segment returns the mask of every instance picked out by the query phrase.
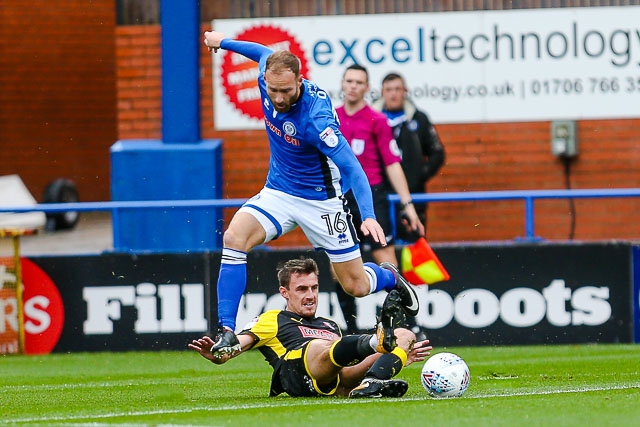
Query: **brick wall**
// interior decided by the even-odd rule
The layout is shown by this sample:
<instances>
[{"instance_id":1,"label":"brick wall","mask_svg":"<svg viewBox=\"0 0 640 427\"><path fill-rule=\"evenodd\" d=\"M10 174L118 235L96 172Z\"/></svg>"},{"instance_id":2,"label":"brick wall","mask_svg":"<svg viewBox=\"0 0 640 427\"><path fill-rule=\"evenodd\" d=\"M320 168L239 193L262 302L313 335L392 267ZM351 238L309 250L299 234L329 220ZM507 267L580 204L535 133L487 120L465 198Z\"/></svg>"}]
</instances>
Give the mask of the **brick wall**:
<instances>
[{"instance_id":1,"label":"brick wall","mask_svg":"<svg viewBox=\"0 0 640 427\"><path fill-rule=\"evenodd\" d=\"M58 0L27 2L19 0L3 0L0 9L0 148L0 175L19 174L33 195L40 201L45 186L56 177L72 178L76 183L82 200L109 200L109 148L117 138L114 46L115 10L112 1Z\"/></svg>"},{"instance_id":2,"label":"brick wall","mask_svg":"<svg viewBox=\"0 0 640 427\"><path fill-rule=\"evenodd\" d=\"M447 163L429 185L430 192L536 189L565 189L564 165L550 153L550 122L494 123L437 126L447 151ZM119 138L159 138L161 123L159 102L158 49L160 43L160 30L158 26L142 27L117 28L119 92ZM580 155L571 165L571 188L586 188L640 187L640 119L632 120L580 121L577 126ZM219 138L223 139L224 198L244 198L255 194L263 185L268 165L267 139L264 131L217 132L213 128L213 116L210 54L203 47L201 61L202 138ZM474 202L434 203L429 207L428 224L428 238L434 242L508 240L525 235L524 203L520 201ZM575 202L576 215L575 240L625 239L640 239L640 199L582 199ZM568 200L536 201L536 235L546 239L568 239L571 228L571 212ZM302 233L294 233L274 242L274 246L308 245Z\"/></svg>"},{"instance_id":3,"label":"brick wall","mask_svg":"<svg viewBox=\"0 0 640 427\"><path fill-rule=\"evenodd\" d=\"M161 138L161 104L160 27L156 25L115 27L113 1L49 0L28 8L19 0L3 0L0 17L0 175L18 173L38 199L48 181L60 175L77 181L82 201L109 200L109 147L118 139ZM527 189L559 189L565 187L564 165L550 154L549 122L443 125L438 127L447 150L447 164L429 185L431 192ZM571 187L576 188L640 187L640 118L634 120L581 121L577 124L581 155L571 166ZM223 138L224 198L242 198L252 196L263 184L268 162L267 142L264 131L218 132L213 129L213 115L210 54L203 47L201 60L202 138ZM508 239L524 235L524 204L518 201L432 203L428 217L428 237L434 242L469 241ZM575 201L576 217L575 238L580 240L613 239L640 240L640 199L592 199ZM570 205L567 200L536 201L536 234L546 239L567 239L572 221ZM275 245L284 246L307 244L300 232L281 238Z\"/></svg>"},{"instance_id":4,"label":"brick wall","mask_svg":"<svg viewBox=\"0 0 640 427\"><path fill-rule=\"evenodd\" d=\"M434 192L532 189L566 189L564 164L550 153L550 122L528 123L458 125L438 126L439 131L447 149L447 163L440 175L429 184L429 190ZM616 120L596 121L590 120L577 122L580 155L570 166L570 186L575 189L598 188L640 187L640 120ZM429 237L435 241L506 239L524 235L524 203L520 201L433 203L429 211ZM608 239L638 239L640 235L640 198L628 199L580 199L575 201L576 218L575 239L581 240ZM569 200L542 200L535 203L536 235L548 239L567 239L570 233L571 213Z\"/></svg>"},{"instance_id":5,"label":"brick wall","mask_svg":"<svg viewBox=\"0 0 640 427\"><path fill-rule=\"evenodd\" d=\"M116 44L117 101L118 111L117 115L118 133L119 139L162 139L161 123L162 117L161 110L162 106L161 99L162 94L161 71L161 33L159 24L148 26L136 26L116 27Z\"/></svg>"}]
</instances>

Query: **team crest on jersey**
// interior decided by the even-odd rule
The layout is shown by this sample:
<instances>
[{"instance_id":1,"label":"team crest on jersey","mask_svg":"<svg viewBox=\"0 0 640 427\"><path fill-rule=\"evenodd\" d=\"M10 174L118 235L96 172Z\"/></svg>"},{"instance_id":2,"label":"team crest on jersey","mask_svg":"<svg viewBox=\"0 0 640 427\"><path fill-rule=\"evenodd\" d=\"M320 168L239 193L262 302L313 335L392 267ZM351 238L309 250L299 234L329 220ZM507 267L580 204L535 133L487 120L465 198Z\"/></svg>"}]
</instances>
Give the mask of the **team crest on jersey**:
<instances>
[{"instance_id":1,"label":"team crest on jersey","mask_svg":"<svg viewBox=\"0 0 640 427\"><path fill-rule=\"evenodd\" d=\"M324 325L329 328L331 329L335 329L334 325L330 323L325 321L324 323L323 321L323 325Z\"/></svg>"},{"instance_id":2,"label":"team crest on jersey","mask_svg":"<svg viewBox=\"0 0 640 427\"><path fill-rule=\"evenodd\" d=\"M292 136L296 135L297 131L294 124L291 122L289 121L287 121L283 123L283 129L286 135Z\"/></svg>"},{"instance_id":3,"label":"team crest on jersey","mask_svg":"<svg viewBox=\"0 0 640 427\"><path fill-rule=\"evenodd\" d=\"M330 126L325 129L319 135L320 139L328 146L334 148L332 147L338 146L337 145L339 141L338 137Z\"/></svg>"},{"instance_id":4,"label":"team crest on jersey","mask_svg":"<svg viewBox=\"0 0 640 427\"><path fill-rule=\"evenodd\" d=\"M356 156L360 156L364 151L365 147L365 141L362 139L353 138L351 142L351 147L353 152Z\"/></svg>"}]
</instances>

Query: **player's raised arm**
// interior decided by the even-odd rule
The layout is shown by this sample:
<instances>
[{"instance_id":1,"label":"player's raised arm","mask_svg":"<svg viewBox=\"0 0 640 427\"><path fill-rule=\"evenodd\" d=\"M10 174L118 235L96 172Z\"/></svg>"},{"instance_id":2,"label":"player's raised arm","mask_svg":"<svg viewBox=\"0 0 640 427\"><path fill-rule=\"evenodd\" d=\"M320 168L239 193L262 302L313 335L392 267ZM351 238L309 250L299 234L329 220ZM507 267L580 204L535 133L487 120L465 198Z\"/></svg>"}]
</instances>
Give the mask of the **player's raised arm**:
<instances>
[{"instance_id":1,"label":"player's raised arm","mask_svg":"<svg viewBox=\"0 0 640 427\"><path fill-rule=\"evenodd\" d=\"M260 62L264 58L273 53L273 50L259 43L231 39L226 37L223 33L215 31L206 31L204 34L204 44L208 47L209 51L216 53L219 48L232 51L242 55L256 62Z\"/></svg>"},{"instance_id":2,"label":"player's raised arm","mask_svg":"<svg viewBox=\"0 0 640 427\"><path fill-rule=\"evenodd\" d=\"M204 34L204 42L205 46L207 46L209 51L216 53L220 47L221 41L226 37L223 33L216 31L206 31Z\"/></svg>"}]
</instances>

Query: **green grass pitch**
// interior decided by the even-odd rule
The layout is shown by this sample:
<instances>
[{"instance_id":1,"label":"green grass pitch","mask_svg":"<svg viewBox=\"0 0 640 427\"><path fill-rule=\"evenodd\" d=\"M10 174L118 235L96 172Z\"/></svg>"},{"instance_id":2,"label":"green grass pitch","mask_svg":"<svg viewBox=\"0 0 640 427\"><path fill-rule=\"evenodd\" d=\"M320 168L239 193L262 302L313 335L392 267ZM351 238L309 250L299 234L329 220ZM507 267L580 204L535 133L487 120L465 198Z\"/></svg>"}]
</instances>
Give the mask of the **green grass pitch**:
<instances>
[{"instance_id":1,"label":"green grass pitch","mask_svg":"<svg viewBox=\"0 0 640 427\"><path fill-rule=\"evenodd\" d=\"M0 427L13 425L28 426L57 425L78 426L128 425L269 426L475 426L617 426L640 425L640 345L604 345L593 345L439 348L434 351L449 351L461 355L469 365L471 373L470 389L459 399L430 399L421 387L419 376L421 364L414 364L400 373L399 377L411 383L407 395L400 399L351 400L343 398L267 398L271 369L255 350L221 366L214 366L191 351L57 354L42 356L0 356Z\"/></svg>"}]
</instances>

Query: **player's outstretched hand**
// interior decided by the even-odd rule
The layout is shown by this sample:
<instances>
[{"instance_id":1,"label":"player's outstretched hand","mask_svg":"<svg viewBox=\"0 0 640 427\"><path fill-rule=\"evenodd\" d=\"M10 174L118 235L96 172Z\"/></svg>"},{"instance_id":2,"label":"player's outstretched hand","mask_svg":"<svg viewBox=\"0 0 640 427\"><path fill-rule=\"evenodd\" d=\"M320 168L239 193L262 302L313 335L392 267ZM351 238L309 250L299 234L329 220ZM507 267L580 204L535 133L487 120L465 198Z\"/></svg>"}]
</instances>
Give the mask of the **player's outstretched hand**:
<instances>
[{"instance_id":1,"label":"player's outstretched hand","mask_svg":"<svg viewBox=\"0 0 640 427\"><path fill-rule=\"evenodd\" d=\"M371 218L368 218L363 221L361 226L361 230L365 236L371 236L375 241L383 246L387 245L385 233L380 225L376 220Z\"/></svg>"},{"instance_id":2,"label":"player's outstretched hand","mask_svg":"<svg viewBox=\"0 0 640 427\"><path fill-rule=\"evenodd\" d=\"M420 362L425 360L429 356L432 349L433 349L431 345L429 340L425 340L423 341L419 341L414 344L412 349L408 354L407 361L405 366L407 366L414 362Z\"/></svg>"},{"instance_id":3,"label":"player's outstretched hand","mask_svg":"<svg viewBox=\"0 0 640 427\"><path fill-rule=\"evenodd\" d=\"M215 54L220 47L221 41L226 37L223 33L215 31L206 31L204 34L204 43L208 48L209 52L213 51Z\"/></svg>"},{"instance_id":4,"label":"player's outstretched hand","mask_svg":"<svg viewBox=\"0 0 640 427\"><path fill-rule=\"evenodd\" d=\"M222 364L230 359L230 355L223 355L218 357L214 357L211 352L211 348L215 343L211 338L207 336L203 336L201 339L193 340L191 344L188 344L188 348L192 349L197 352L203 357L208 360L216 364Z\"/></svg>"}]
</instances>

